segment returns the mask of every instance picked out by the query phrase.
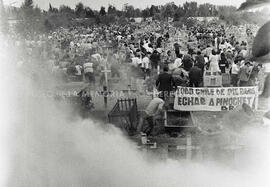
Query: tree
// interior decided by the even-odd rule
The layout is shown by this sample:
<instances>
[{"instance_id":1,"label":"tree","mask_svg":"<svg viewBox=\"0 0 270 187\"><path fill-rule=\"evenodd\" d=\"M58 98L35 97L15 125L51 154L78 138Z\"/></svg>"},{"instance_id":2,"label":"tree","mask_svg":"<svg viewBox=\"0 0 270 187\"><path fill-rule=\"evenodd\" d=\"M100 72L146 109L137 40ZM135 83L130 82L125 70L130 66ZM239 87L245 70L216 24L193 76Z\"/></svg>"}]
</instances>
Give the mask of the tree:
<instances>
[{"instance_id":1,"label":"tree","mask_svg":"<svg viewBox=\"0 0 270 187\"><path fill-rule=\"evenodd\" d=\"M75 9L75 13L76 17L80 18L84 18L85 16L85 11L83 3L79 2L76 6Z\"/></svg>"},{"instance_id":2,"label":"tree","mask_svg":"<svg viewBox=\"0 0 270 187\"><path fill-rule=\"evenodd\" d=\"M116 6L115 8L114 6L110 4L108 7L107 12L109 15L114 14L118 13L117 12Z\"/></svg>"},{"instance_id":3,"label":"tree","mask_svg":"<svg viewBox=\"0 0 270 187\"><path fill-rule=\"evenodd\" d=\"M95 17L95 13L94 12L90 7L86 7L85 10L85 17L88 18L94 18Z\"/></svg>"},{"instance_id":4,"label":"tree","mask_svg":"<svg viewBox=\"0 0 270 187\"><path fill-rule=\"evenodd\" d=\"M62 14L66 14L73 15L74 14L74 10L70 8L70 7L65 5L61 5L59 8L59 12Z\"/></svg>"},{"instance_id":5,"label":"tree","mask_svg":"<svg viewBox=\"0 0 270 187\"><path fill-rule=\"evenodd\" d=\"M101 6L99 14L101 16L105 16L106 14L106 10L104 6Z\"/></svg>"},{"instance_id":6,"label":"tree","mask_svg":"<svg viewBox=\"0 0 270 187\"><path fill-rule=\"evenodd\" d=\"M163 6L162 14L164 18L173 17L174 17L176 11L178 7L172 2L170 3L165 4L164 8Z\"/></svg>"},{"instance_id":7,"label":"tree","mask_svg":"<svg viewBox=\"0 0 270 187\"><path fill-rule=\"evenodd\" d=\"M124 16L124 15L123 11L119 10L117 10L116 13L117 17L119 17L119 18L123 16Z\"/></svg>"},{"instance_id":8,"label":"tree","mask_svg":"<svg viewBox=\"0 0 270 187\"><path fill-rule=\"evenodd\" d=\"M212 7L214 6L208 3L205 4L203 4L199 5L198 10L198 16L205 17L209 16L213 16L212 10L216 7Z\"/></svg>"},{"instance_id":9,"label":"tree","mask_svg":"<svg viewBox=\"0 0 270 187\"><path fill-rule=\"evenodd\" d=\"M141 10L138 8L137 7L134 11L134 17L141 17Z\"/></svg>"},{"instance_id":10,"label":"tree","mask_svg":"<svg viewBox=\"0 0 270 187\"><path fill-rule=\"evenodd\" d=\"M224 19L222 20L226 19L232 15L236 12L236 7L230 6L219 6L218 9L218 17L219 15L220 19Z\"/></svg>"},{"instance_id":11,"label":"tree","mask_svg":"<svg viewBox=\"0 0 270 187\"><path fill-rule=\"evenodd\" d=\"M143 12L141 14L143 15L141 16L145 18L150 17L150 10L151 9L147 8L141 11Z\"/></svg>"},{"instance_id":12,"label":"tree","mask_svg":"<svg viewBox=\"0 0 270 187\"><path fill-rule=\"evenodd\" d=\"M53 9L51 3L49 3L49 10L47 11L52 12Z\"/></svg>"},{"instance_id":13,"label":"tree","mask_svg":"<svg viewBox=\"0 0 270 187\"><path fill-rule=\"evenodd\" d=\"M151 5L149 12L150 10L150 15L152 18L155 14L159 13L159 11L158 6Z\"/></svg>"},{"instance_id":14,"label":"tree","mask_svg":"<svg viewBox=\"0 0 270 187\"><path fill-rule=\"evenodd\" d=\"M198 10L197 2L187 2L183 4L183 7L185 12L185 16L189 17L193 17L199 15L197 14Z\"/></svg>"},{"instance_id":15,"label":"tree","mask_svg":"<svg viewBox=\"0 0 270 187\"><path fill-rule=\"evenodd\" d=\"M180 18L185 16L185 12L182 6L179 6L176 11L174 15L174 21L179 21Z\"/></svg>"},{"instance_id":16,"label":"tree","mask_svg":"<svg viewBox=\"0 0 270 187\"><path fill-rule=\"evenodd\" d=\"M53 13L58 13L58 9L53 7L52 6L50 2L49 4L49 8L48 12Z\"/></svg>"},{"instance_id":17,"label":"tree","mask_svg":"<svg viewBox=\"0 0 270 187\"><path fill-rule=\"evenodd\" d=\"M23 9L33 9L34 5L33 0L25 0L21 7Z\"/></svg>"},{"instance_id":18,"label":"tree","mask_svg":"<svg viewBox=\"0 0 270 187\"><path fill-rule=\"evenodd\" d=\"M135 17L135 10L133 6L131 5L125 4L124 7L125 16L129 18L134 17Z\"/></svg>"},{"instance_id":19,"label":"tree","mask_svg":"<svg viewBox=\"0 0 270 187\"><path fill-rule=\"evenodd\" d=\"M42 19L43 21L43 18L42 13L40 8L36 6L34 8L34 5L33 0L25 0L21 7L19 9L18 19L22 20L16 25L16 28L20 34L31 37L35 35L33 34L37 32L42 32L43 30L44 25Z\"/></svg>"}]
</instances>

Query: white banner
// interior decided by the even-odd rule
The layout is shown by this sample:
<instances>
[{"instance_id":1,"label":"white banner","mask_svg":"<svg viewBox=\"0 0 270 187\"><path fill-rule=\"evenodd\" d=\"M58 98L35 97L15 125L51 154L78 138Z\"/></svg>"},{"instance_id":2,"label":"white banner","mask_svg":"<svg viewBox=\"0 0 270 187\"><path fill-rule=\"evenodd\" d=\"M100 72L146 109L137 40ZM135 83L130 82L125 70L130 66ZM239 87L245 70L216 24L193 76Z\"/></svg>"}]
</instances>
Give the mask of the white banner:
<instances>
[{"instance_id":1,"label":"white banner","mask_svg":"<svg viewBox=\"0 0 270 187\"><path fill-rule=\"evenodd\" d=\"M257 87L233 87L211 88L198 88L182 87L178 87L175 97L174 106L174 110L187 111L226 111L233 110L237 107L245 103L252 107L254 103L255 99L258 95L257 91Z\"/></svg>"}]
</instances>

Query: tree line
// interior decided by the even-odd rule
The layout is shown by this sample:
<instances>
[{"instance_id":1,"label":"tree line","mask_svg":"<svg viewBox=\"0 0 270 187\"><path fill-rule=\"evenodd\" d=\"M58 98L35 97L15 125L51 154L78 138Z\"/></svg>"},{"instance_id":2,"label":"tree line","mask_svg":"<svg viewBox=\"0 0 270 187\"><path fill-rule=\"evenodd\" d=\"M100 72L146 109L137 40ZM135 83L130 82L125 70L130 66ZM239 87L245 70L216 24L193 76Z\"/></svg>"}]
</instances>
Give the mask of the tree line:
<instances>
[{"instance_id":1,"label":"tree line","mask_svg":"<svg viewBox=\"0 0 270 187\"><path fill-rule=\"evenodd\" d=\"M49 3L49 10L41 10L38 6L34 6L33 0L25 0L21 6L21 7L12 9L12 14L19 20L19 24L17 24L17 30L24 34L31 34L35 32L48 32L61 26L65 27L67 26L101 24L109 24L117 22L124 24L136 17L141 17L146 18L151 17L156 20L163 20L165 21L171 18L175 21L179 21L183 18L192 17L218 17L224 20L230 21L240 17L235 16L238 8L231 6L217 6L209 3L199 4L196 1L186 2L182 5L177 5L173 2L172 2L157 6L153 5L144 9L140 9L128 4L124 4L123 9L119 10L115 6L109 5L106 9L103 5L99 10L95 10L90 7L85 5L81 2L77 3L74 9L66 5L62 5L58 8L54 7Z\"/></svg>"}]
</instances>

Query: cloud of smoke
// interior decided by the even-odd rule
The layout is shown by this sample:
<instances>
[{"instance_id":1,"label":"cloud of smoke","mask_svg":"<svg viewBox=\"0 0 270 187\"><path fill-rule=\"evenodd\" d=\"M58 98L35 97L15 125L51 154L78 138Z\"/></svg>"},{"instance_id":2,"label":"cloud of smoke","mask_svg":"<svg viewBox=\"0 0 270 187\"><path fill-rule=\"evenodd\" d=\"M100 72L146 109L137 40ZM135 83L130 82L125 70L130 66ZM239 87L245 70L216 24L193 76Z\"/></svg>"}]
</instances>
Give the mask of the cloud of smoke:
<instances>
[{"instance_id":1,"label":"cloud of smoke","mask_svg":"<svg viewBox=\"0 0 270 187\"><path fill-rule=\"evenodd\" d=\"M7 186L12 187L22 186L29 187L55 186L76 187L90 186L95 187L122 187L126 186L135 187L153 186L157 187L172 186L195 187L199 186L204 187L214 186L223 187L238 187L243 186L247 187L262 186L268 187L270 183L268 175L269 171L269 150L265 150L269 145L269 132L263 132L252 129L242 133L243 140L248 144L250 149L242 157L245 163L239 168L226 167L216 162L193 162L168 160L164 161L153 161L137 150L136 145L123 136L119 130L111 126L90 120L84 120L74 114L67 105L56 104L51 98L39 97L35 94L40 88L39 84L29 76L20 73L10 64L5 63L7 71L2 71L1 97L1 124L8 128L4 132L1 127L1 137L8 152L9 163L6 167Z\"/></svg>"}]
</instances>

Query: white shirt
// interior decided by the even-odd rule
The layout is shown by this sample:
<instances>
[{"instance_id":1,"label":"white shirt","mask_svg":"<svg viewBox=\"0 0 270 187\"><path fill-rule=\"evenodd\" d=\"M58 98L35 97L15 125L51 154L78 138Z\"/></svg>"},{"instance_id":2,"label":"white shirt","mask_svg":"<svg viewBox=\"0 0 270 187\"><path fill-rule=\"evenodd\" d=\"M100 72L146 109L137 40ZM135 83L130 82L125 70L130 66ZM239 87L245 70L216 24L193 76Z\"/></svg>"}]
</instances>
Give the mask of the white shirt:
<instances>
[{"instance_id":1,"label":"white shirt","mask_svg":"<svg viewBox=\"0 0 270 187\"><path fill-rule=\"evenodd\" d=\"M158 48L155 50L159 53L163 53L161 52L163 51L162 48Z\"/></svg>"},{"instance_id":2,"label":"white shirt","mask_svg":"<svg viewBox=\"0 0 270 187\"><path fill-rule=\"evenodd\" d=\"M75 75L81 75L83 73L81 72L82 66L78 65L75 66L77 73L76 71Z\"/></svg>"},{"instance_id":3,"label":"white shirt","mask_svg":"<svg viewBox=\"0 0 270 187\"><path fill-rule=\"evenodd\" d=\"M149 104L146 109L145 111L147 115L152 116L153 116L159 111L157 110L161 110L162 109L165 102L162 99L158 98L154 98Z\"/></svg>"},{"instance_id":4,"label":"white shirt","mask_svg":"<svg viewBox=\"0 0 270 187\"><path fill-rule=\"evenodd\" d=\"M227 47L226 46L225 44L220 44L219 47L220 50L222 50Z\"/></svg>"},{"instance_id":5,"label":"white shirt","mask_svg":"<svg viewBox=\"0 0 270 187\"><path fill-rule=\"evenodd\" d=\"M90 56L93 57L95 60L100 61L101 59L101 55L97 53Z\"/></svg>"},{"instance_id":6,"label":"white shirt","mask_svg":"<svg viewBox=\"0 0 270 187\"><path fill-rule=\"evenodd\" d=\"M148 57L144 57L142 60L142 67L144 67L146 69L150 69L150 61Z\"/></svg>"},{"instance_id":7,"label":"white shirt","mask_svg":"<svg viewBox=\"0 0 270 187\"><path fill-rule=\"evenodd\" d=\"M132 64L135 66L139 66L137 65L141 64L141 62L140 58L136 57L133 57L132 60Z\"/></svg>"},{"instance_id":8,"label":"white shirt","mask_svg":"<svg viewBox=\"0 0 270 187\"><path fill-rule=\"evenodd\" d=\"M247 50L243 49L242 51L241 49L240 55L244 56L242 57L245 58L247 57L247 52L248 54Z\"/></svg>"},{"instance_id":9,"label":"white shirt","mask_svg":"<svg viewBox=\"0 0 270 187\"><path fill-rule=\"evenodd\" d=\"M226 42L225 43L226 49L231 48L232 48L232 45L230 43Z\"/></svg>"},{"instance_id":10,"label":"white shirt","mask_svg":"<svg viewBox=\"0 0 270 187\"><path fill-rule=\"evenodd\" d=\"M120 35L119 36L118 34L117 39L119 42L122 38L122 36Z\"/></svg>"},{"instance_id":11,"label":"white shirt","mask_svg":"<svg viewBox=\"0 0 270 187\"><path fill-rule=\"evenodd\" d=\"M148 46L147 52L152 53L153 53L153 48L149 47Z\"/></svg>"},{"instance_id":12,"label":"white shirt","mask_svg":"<svg viewBox=\"0 0 270 187\"><path fill-rule=\"evenodd\" d=\"M181 66L182 64L182 59L180 58L176 58L174 62L173 66L175 69Z\"/></svg>"},{"instance_id":13,"label":"white shirt","mask_svg":"<svg viewBox=\"0 0 270 187\"><path fill-rule=\"evenodd\" d=\"M213 72L217 72L220 71L219 64L219 55L211 55L209 59L210 63L209 69Z\"/></svg>"},{"instance_id":14,"label":"white shirt","mask_svg":"<svg viewBox=\"0 0 270 187\"><path fill-rule=\"evenodd\" d=\"M149 46L148 47L149 43L145 43L143 46L146 50L150 47Z\"/></svg>"},{"instance_id":15,"label":"white shirt","mask_svg":"<svg viewBox=\"0 0 270 187\"><path fill-rule=\"evenodd\" d=\"M231 73L234 74L238 74L239 73L240 67L234 63L232 65L232 69Z\"/></svg>"},{"instance_id":16,"label":"white shirt","mask_svg":"<svg viewBox=\"0 0 270 187\"><path fill-rule=\"evenodd\" d=\"M93 63L88 62L83 65L84 69L84 72L87 73L92 73L93 71Z\"/></svg>"},{"instance_id":17,"label":"white shirt","mask_svg":"<svg viewBox=\"0 0 270 187\"><path fill-rule=\"evenodd\" d=\"M205 63L208 63L209 61L207 57L204 57Z\"/></svg>"},{"instance_id":18,"label":"white shirt","mask_svg":"<svg viewBox=\"0 0 270 187\"><path fill-rule=\"evenodd\" d=\"M265 63L264 66L265 71L264 69L265 73L270 73L270 63Z\"/></svg>"}]
</instances>

